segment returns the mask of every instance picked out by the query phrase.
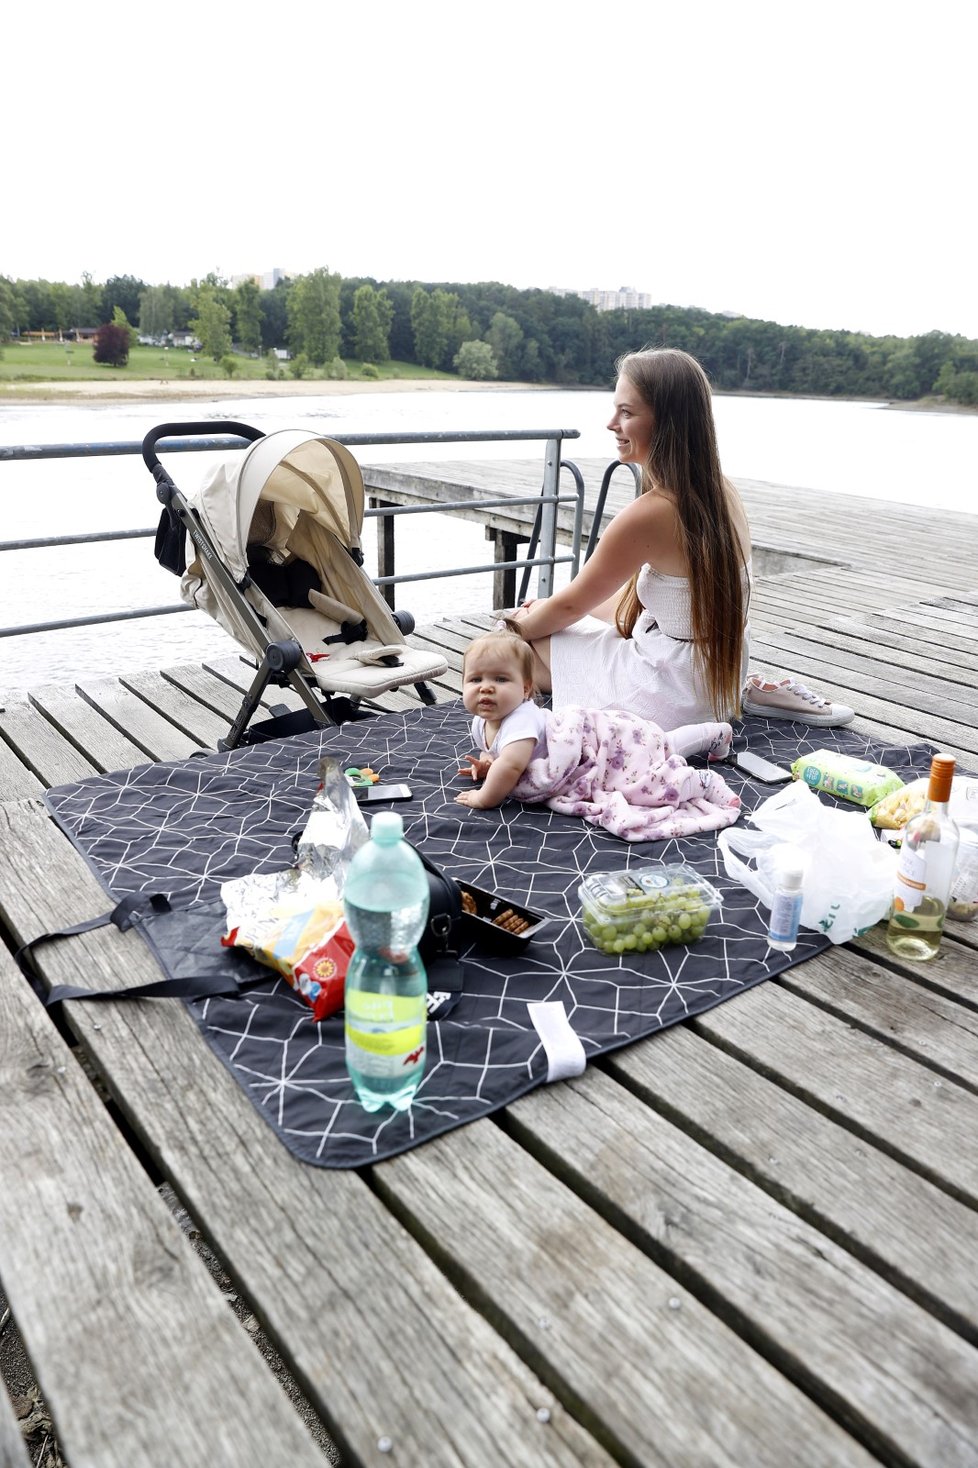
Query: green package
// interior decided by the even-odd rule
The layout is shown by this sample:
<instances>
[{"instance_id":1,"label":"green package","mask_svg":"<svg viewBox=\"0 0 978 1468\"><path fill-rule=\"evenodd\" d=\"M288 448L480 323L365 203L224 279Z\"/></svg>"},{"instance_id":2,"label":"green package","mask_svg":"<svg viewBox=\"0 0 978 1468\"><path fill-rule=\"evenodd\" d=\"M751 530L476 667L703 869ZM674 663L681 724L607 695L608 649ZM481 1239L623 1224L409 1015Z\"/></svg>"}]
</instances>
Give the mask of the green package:
<instances>
[{"instance_id":1,"label":"green package","mask_svg":"<svg viewBox=\"0 0 978 1468\"><path fill-rule=\"evenodd\" d=\"M822 749L799 756L790 766L794 778L803 780L810 788L837 796L868 808L904 784L900 776L890 769L857 757Z\"/></svg>"}]
</instances>

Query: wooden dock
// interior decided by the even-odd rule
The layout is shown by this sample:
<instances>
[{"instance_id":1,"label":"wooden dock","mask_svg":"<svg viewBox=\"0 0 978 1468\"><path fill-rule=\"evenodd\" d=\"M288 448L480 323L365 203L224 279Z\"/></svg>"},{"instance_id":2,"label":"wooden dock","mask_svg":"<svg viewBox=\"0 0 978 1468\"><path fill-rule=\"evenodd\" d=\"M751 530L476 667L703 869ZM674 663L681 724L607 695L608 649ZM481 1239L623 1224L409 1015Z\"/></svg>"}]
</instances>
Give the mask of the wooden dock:
<instances>
[{"instance_id":1,"label":"wooden dock","mask_svg":"<svg viewBox=\"0 0 978 1468\"><path fill-rule=\"evenodd\" d=\"M12 950L38 933L104 911L105 894L38 801L44 787L216 747L251 677L242 661L230 659L0 698L0 1278L71 1468L209 1464L261 1468L323 1462L321 1450L159 1192L170 1184L347 1464L745 1468L977 1467L978 1447L978 925L955 925L935 963L915 966L889 955L879 930L808 961L696 1019L603 1058L577 1080L538 1089L500 1113L358 1174L304 1167L285 1152L177 1004L66 1005L70 1049L12 960ZM893 744L928 740L978 770L978 518L741 482L761 556L751 609L756 666L790 672L857 709L859 726ZM159 976L139 936L104 929L39 951L43 982L119 987ZM450 665L437 697L457 698L463 647L489 620L485 610L422 629L411 640L443 649ZM5 1393L0 1389L0 1465L27 1468ZM450 498L474 469L427 465L428 492ZM370 471L371 493L393 494Z\"/></svg>"}]
</instances>

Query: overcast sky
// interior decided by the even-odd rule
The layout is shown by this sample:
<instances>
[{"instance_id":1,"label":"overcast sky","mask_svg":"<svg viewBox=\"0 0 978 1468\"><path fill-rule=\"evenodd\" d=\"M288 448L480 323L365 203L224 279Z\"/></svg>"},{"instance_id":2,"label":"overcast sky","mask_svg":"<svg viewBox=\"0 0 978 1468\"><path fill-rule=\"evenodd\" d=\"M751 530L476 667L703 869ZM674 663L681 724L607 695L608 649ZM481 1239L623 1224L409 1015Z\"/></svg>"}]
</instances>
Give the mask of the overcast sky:
<instances>
[{"instance_id":1,"label":"overcast sky","mask_svg":"<svg viewBox=\"0 0 978 1468\"><path fill-rule=\"evenodd\" d=\"M498 280L520 287L635 288L660 301L810 326L907 335L938 329L978 338L975 219L976 0L776 0L619 0L615 3L325 0L233 7L207 0L171 0L158 8L95 0L68 9L18 5L4 18L4 144L0 178L0 275L70 281L131 273L151 284L282 268L296 274L323 266L347 276L438 281Z\"/></svg>"}]
</instances>

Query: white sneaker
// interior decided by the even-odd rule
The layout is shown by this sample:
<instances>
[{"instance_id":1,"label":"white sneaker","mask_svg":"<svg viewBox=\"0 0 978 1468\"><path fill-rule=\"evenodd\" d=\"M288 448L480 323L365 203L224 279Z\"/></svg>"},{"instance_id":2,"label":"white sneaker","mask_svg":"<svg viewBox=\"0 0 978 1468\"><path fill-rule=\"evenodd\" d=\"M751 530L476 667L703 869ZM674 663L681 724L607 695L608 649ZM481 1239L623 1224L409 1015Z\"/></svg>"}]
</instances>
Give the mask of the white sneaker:
<instances>
[{"instance_id":1,"label":"white sneaker","mask_svg":"<svg viewBox=\"0 0 978 1468\"><path fill-rule=\"evenodd\" d=\"M750 675L743 693L743 713L825 727L846 725L855 718L854 710L845 705L833 703L808 688L796 679L786 677L776 682L755 673Z\"/></svg>"}]
</instances>

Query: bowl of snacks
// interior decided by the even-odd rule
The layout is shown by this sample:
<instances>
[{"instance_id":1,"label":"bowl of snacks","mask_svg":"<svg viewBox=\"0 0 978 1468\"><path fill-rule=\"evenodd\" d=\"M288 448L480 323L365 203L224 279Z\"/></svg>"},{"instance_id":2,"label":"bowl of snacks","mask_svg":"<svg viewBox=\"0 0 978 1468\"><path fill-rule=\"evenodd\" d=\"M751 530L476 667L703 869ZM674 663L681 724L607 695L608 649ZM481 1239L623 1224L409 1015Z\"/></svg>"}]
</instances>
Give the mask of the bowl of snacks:
<instances>
[{"instance_id":1,"label":"bowl of snacks","mask_svg":"<svg viewBox=\"0 0 978 1468\"><path fill-rule=\"evenodd\" d=\"M502 951L516 951L525 947L545 921L545 917L503 897L476 887L464 881L457 881L461 896L463 930L482 946Z\"/></svg>"},{"instance_id":2,"label":"bowl of snacks","mask_svg":"<svg viewBox=\"0 0 978 1468\"><path fill-rule=\"evenodd\" d=\"M701 937L713 913L723 902L719 892L691 867L680 864L658 864L607 873L596 873L586 877L579 890L584 928L595 947L610 955L655 951L669 944L691 944Z\"/></svg>"}]
</instances>

